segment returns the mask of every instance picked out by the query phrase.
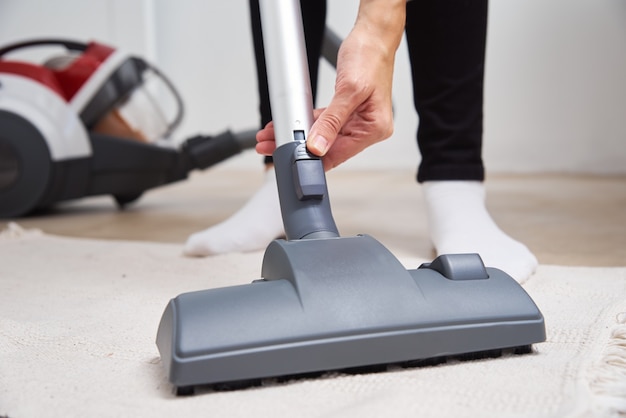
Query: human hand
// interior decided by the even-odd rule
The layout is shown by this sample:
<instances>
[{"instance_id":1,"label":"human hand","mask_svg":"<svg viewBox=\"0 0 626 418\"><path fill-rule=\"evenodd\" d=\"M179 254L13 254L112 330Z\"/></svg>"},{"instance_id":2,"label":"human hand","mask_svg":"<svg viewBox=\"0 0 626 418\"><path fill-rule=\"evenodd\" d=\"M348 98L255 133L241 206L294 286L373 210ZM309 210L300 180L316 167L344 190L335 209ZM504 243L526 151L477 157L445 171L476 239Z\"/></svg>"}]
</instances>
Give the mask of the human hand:
<instances>
[{"instance_id":1,"label":"human hand","mask_svg":"<svg viewBox=\"0 0 626 418\"><path fill-rule=\"evenodd\" d=\"M333 168L375 143L388 138L393 132L392 97L391 92L395 55L401 36L404 23L404 5L402 5L400 17L393 22L389 22L389 3L381 4L385 6L385 22L372 28L372 16L379 18L374 8L364 9L362 2L358 21L339 49L335 94L328 107L314 110L314 121L307 138L307 147L310 152L323 158L325 170ZM275 148L273 123L271 122L257 133L257 152L266 155L271 155Z\"/></svg>"}]
</instances>

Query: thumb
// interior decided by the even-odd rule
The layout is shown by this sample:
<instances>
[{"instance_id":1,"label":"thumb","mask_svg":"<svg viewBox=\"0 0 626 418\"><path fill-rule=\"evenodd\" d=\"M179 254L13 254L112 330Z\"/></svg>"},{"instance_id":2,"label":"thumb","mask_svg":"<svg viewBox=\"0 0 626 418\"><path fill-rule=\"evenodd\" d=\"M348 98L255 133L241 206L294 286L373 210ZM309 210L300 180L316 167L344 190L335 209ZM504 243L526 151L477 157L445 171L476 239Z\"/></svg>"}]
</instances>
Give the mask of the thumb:
<instances>
[{"instance_id":1,"label":"thumb","mask_svg":"<svg viewBox=\"0 0 626 418\"><path fill-rule=\"evenodd\" d=\"M320 157L325 155L334 143L340 131L350 116L359 104L347 98L336 95L329 105L319 116L310 129L307 139L307 149L312 153Z\"/></svg>"}]
</instances>

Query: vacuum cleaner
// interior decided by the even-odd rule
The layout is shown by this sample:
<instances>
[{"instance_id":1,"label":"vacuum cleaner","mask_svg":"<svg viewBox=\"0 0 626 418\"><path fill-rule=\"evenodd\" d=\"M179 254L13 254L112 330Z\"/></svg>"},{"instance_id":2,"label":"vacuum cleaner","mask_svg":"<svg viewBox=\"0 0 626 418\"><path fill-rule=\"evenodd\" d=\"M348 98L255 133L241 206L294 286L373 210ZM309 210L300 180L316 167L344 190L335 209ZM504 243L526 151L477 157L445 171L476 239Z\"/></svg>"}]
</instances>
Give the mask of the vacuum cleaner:
<instances>
[{"instance_id":1,"label":"vacuum cleaner","mask_svg":"<svg viewBox=\"0 0 626 418\"><path fill-rule=\"evenodd\" d=\"M228 130L215 135L197 135L176 146L170 137L183 118L184 108L182 98L171 81L159 70L143 59L94 41L88 43L63 39L35 39L0 47L0 219L24 216L63 201L98 195L112 195L120 208L134 202L147 190L186 179L191 170L208 168L254 146L256 142L254 129L235 132ZM41 47L63 49L63 53L54 54L42 64L6 58L10 53ZM341 39L330 28L326 28L322 45L322 55L334 68Z\"/></svg>"},{"instance_id":2,"label":"vacuum cleaner","mask_svg":"<svg viewBox=\"0 0 626 418\"><path fill-rule=\"evenodd\" d=\"M96 195L112 195L120 207L135 201L148 189L185 179L191 170L204 169L255 145L255 130L233 133L229 131L213 136L198 135L177 146L168 139L183 118L183 102L175 87L159 70L144 60L97 42L85 43L61 39L41 39L12 44L0 49L0 218L23 216L62 201ZM61 47L65 52L49 59L42 65L5 58L8 53L34 47Z\"/></svg>"},{"instance_id":3,"label":"vacuum cleaner","mask_svg":"<svg viewBox=\"0 0 626 418\"><path fill-rule=\"evenodd\" d=\"M478 254L443 255L414 269L407 270L389 250L369 235L340 237L331 213L325 176L321 161L306 150L306 135L312 123L312 105L298 0L262 0L260 4L271 100L277 143L274 160L286 238L273 241L265 250L260 278L248 284L190 292L179 295L168 303L159 324L156 341L167 376L177 394L192 394L197 386L220 388L238 388L264 379L308 375L334 370L357 370L389 364L419 364L424 361L469 353L481 353L508 350L528 352L532 344L545 341L545 326L542 314L529 296L514 279L498 269L486 268Z\"/></svg>"},{"instance_id":4,"label":"vacuum cleaner","mask_svg":"<svg viewBox=\"0 0 626 418\"><path fill-rule=\"evenodd\" d=\"M215 135L198 135L188 139L180 145L174 145L170 137L183 118L184 108L182 98L171 81L159 70L143 59L94 41L88 43L63 39L37 39L13 44L0 48L0 218L20 217L63 201L98 195L112 195L121 208L137 200L146 190L185 179L190 171L210 167L254 146L256 142L254 129L235 132L228 130ZM53 56L41 64L6 58L10 53L39 47L60 48L65 52ZM322 55L334 67L341 40L330 28L326 28L322 46Z\"/></svg>"}]
</instances>

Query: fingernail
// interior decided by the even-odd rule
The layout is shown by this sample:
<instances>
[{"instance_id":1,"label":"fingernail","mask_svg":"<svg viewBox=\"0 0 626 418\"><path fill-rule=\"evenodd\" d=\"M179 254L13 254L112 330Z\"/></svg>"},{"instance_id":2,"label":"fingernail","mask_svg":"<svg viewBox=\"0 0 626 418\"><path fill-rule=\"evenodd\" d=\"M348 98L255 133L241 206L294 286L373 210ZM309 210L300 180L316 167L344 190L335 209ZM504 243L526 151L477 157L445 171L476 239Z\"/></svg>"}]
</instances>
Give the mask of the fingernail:
<instances>
[{"instance_id":1,"label":"fingernail","mask_svg":"<svg viewBox=\"0 0 626 418\"><path fill-rule=\"evenodd\" d=\"M326 153L328 146L328 142L323 136L315 135L307 141L308 145L308 149L317 155L322 156Z\"/></svg>"}]
</instances>

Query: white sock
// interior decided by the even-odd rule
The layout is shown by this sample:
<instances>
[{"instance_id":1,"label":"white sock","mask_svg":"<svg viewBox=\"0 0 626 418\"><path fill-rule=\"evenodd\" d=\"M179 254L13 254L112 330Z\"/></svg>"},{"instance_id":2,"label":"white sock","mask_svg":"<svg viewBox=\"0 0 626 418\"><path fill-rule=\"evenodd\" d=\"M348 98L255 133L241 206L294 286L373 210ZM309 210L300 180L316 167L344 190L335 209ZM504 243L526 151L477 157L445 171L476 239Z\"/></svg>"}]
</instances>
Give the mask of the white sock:
<instances>
[{"instance_id":1,"label":"white sock","mask_svg":"<svg viewBox=\"0 0 626 418\"><path fill-rule=\"evenodd\" d=\"M282 219L274 170L270 169L266 173L264 183L244 206L226 220L205 230L192 234L188 239L183 250L185 255L192 256L204 256L221 254L233 252L243 252L254 251L263 249L273 240L284 234L284 229Z\"/></svg>"},{"instance_id":2,"label":"white sock","mask_svg":"<svg viewBox=\"0 0 626 418\"><path fill-rule=\"evenodd\" d=\"M494 222L488 212L485 205L485 189L482 182L474 181L432 181L422 183L427 209L431 239L438 255L442 254L465 253L478 253L487 267L499 268L521 283L527 280L534 272L538 263L536 258L525 245L515 240L503 232Z\"/></svg>"}]
</instances>

